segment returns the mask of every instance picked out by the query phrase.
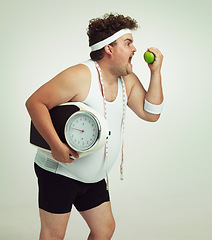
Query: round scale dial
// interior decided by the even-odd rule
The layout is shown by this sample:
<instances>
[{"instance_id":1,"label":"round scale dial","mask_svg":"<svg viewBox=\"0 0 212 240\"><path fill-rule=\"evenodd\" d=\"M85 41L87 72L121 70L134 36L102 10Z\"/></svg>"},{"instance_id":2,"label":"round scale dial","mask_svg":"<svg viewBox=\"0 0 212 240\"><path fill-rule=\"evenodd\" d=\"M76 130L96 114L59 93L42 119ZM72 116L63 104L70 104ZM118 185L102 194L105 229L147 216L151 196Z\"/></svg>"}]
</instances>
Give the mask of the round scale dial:
<instances>
[{"instance_id":1,"label":"round scale dial","mask_svg":"<svg viewBox=\"0 0 212 240\"><path fill-rule=\"evenodd\" d=\"M98 119L92 113L84 111L80 111L75 113L67 120L65 127L65 136L66 140L70 147L77 151L86 151L93 147L97 141L99 137L100 131L100 125Z\"/></svg>"}]
</instances>

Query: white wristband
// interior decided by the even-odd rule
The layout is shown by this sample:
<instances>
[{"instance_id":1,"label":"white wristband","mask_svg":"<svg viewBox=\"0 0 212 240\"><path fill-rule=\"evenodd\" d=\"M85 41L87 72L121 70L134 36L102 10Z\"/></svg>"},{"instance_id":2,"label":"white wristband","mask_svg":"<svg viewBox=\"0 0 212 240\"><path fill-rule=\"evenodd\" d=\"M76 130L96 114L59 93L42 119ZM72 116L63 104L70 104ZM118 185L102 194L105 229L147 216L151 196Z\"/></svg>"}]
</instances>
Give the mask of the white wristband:
<instances>
[{"instance_id":1,"label":"white wristband","mask_svg":"<svg viewBox=\"0 0 212 240\"><path fill-rule=\"evenodd\" d=\"M153 114L160 114L162 112L163 108L163 102L159 105L157 105L150 103L145 99L144 108L145 111L150 113Z\"/></svg>"}]
</instances>

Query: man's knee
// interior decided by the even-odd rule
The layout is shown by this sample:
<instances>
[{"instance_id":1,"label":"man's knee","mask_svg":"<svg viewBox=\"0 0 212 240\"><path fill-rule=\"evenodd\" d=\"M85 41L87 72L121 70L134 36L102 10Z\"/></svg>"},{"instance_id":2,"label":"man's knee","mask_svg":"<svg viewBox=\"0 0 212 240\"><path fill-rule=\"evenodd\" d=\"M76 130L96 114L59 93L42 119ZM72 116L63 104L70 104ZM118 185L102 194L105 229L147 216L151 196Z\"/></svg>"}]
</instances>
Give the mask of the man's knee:
<instances>
[{"instance_id":1,"label":"man's knee","mask_svg":"<svg viewBox=\"0 0 212 240\"><path fill-rule=\"evenodd\" d=\"M40 238L40 240L63 240L65 236L65 231L62 229L57 228L53 229L44 228L46 229L41 229Z\"/></svg>"},{"instance_id":2,"label":"man's knee","mask_svg":"<svg viewBox=\"0 0 212 240\"><path fill-rule=\"evenodd\" d=\"M109 240L112 236L115 230L116 224L115 226L115 221L114 220L112 221L111 222L108 226L108 229L107 234Z\"/></svg>"},{"instance_id":3,"label":"man's knee","mask_svg":"<svg viewBox=\"0 0 212 240\"><path fill-rule=\"evenodd\" d=\"M91 237L92 235L91 239L94 240L110 240L112 237L115 230L115 222L116 221L112 220L97 230L93 231L91 229Z\"/></svg>"},{"instance_id":4,"label":"man's knee","mask_svg":"<svg viewBox=\"0 0 212 240\"><path fill-rule=\"evenodd\" d=\"M109 240L111 238L115 230L115 221L113 220L111 220L107 225L105 233Z\"/></svg>"}]
</instances>

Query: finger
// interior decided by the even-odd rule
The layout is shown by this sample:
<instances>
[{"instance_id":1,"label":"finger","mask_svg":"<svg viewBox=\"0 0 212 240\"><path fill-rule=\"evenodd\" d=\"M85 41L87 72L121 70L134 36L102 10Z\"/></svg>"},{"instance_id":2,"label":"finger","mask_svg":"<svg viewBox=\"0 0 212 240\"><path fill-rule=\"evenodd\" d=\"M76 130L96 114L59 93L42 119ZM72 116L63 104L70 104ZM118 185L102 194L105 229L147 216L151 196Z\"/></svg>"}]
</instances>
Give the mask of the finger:
<instances>
[{"instance_id":1,"label":"finger","mask_svg":"<svg viewBox=\"0 0 212 240\"><path fill-rule=\"evenodd\" d=\"M155 53L159 58L163 58L163 56L161 52L157 49L156 48Z\"/></svg>"},{"instance_id":2,"label":"finger","mask_svg":"<svg viewBox=\"0 0 212 240\"><path fill-rule=\"evenodd\" d=\"M71 156L75 159L79 158L79 156L77 152L71 149L70 150L70 158Z\"/></svg>"},{"instance_id":3,"label":"finger","mask_svg":"<svg viewBox=\"0 0 212 240\"><path fill-rule=\"evenodd\" d=\"M152 47L148 48L147 50L154 53L156 50L156 48Z\"/></svg>"},{"instance_id":4,"label":"finger","mask_svg":"<svg viewBox=\"0 0 212 240\"><path fill-rule=\"evenodd\" d=\"M75 159L76 158L72 158L74 157L70 155L69 160L68 158L68 162L72 163Z\"/></svg>"},{"instance_id":5,"label":"finger","mask_svg":"<svg viewBox=\"0 0 212 240\"><path fill-rule=\"evenodd\" d=\"M69 157L63 160L58 160L59 162L64 163L71 163L75 160Z\"/></svg>"},{"instance_id":6,"label":"finger","mask_svg":"<svg viewBox=\"0 0 212 240\"><path fill-rule=\"evenodd\" d=\"M154 54L155 54L156 58L157 57L163 58L163 56L161 52L159 52L161 51L156 48L150 47L152 48L147 49Z\"/></svg>"},{"instance_id":7,"label":"finger","mask_svg":"<svg viewBox=\"0 0 212 240\"><path fill-rule=\"evenodd\" d=\"M154 47L152 47L148 48L149 51L154 52L160 52L159 49L158 49Z\"/></svg>"},{"instance_id":8,"label":"finger","mask_svg":"<svg viewBox=\"0 0 212 240\"><path fill-rule=\"evenodd\" d=\"M152 53L153 53L155 58L153 63L150 64L153 64L158 57L159 56L157 52L154 48L149 48L146 50Z\"/></svg>"}]
</instances>

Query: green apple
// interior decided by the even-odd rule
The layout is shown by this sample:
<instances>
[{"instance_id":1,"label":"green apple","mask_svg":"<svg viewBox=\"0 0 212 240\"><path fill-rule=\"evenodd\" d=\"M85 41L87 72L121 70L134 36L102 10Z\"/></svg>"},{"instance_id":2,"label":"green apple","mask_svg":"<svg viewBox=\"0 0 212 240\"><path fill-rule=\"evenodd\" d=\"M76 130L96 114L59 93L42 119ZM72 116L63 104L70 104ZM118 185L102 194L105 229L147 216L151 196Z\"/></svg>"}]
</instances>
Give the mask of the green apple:
<instances>
[{"instance_id":1,"label":"green apple","mask_svg":"<svg viewBox=\"0 0 212 240\"><path fill-rule=\"evenodd\" d=\"M150 51L146 51L144 54L144 58L147 63L153 63L155 59L155 55L151 52Z\"/></svg>"}]
</instances>

